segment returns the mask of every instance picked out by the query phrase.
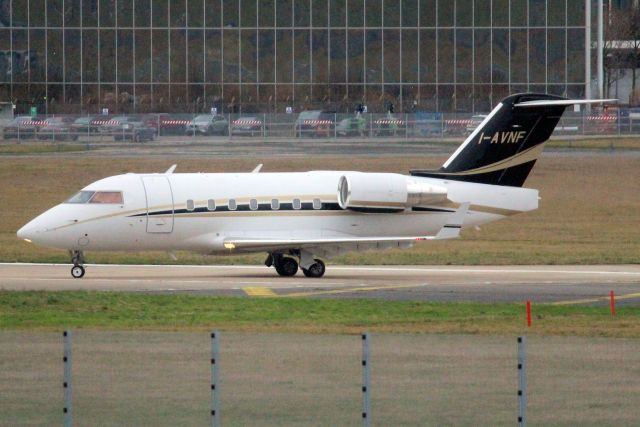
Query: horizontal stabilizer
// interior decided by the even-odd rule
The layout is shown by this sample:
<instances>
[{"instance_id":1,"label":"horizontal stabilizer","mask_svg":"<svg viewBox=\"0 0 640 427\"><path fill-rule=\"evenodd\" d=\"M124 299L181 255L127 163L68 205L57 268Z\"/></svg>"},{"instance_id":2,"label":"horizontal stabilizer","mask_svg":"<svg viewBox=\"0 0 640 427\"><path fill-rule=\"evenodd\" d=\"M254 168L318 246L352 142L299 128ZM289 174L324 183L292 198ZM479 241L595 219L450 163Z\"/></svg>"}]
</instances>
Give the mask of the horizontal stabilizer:
<instances>
[{"instance_id":1,"label":"horizontal stabilizer","mask_svg":"<svg viewBox=\"0 0 640 427\"><path fill-rule=\"evenodd\" d=\"M617 99L590 99L586 100L568 99L564 99L560 100L536 100L520 102L515 104L514 107L531 107L554 106L565 106L581 104L589 104L608 103L617 102Z\"/></svg>"}]
</instances>

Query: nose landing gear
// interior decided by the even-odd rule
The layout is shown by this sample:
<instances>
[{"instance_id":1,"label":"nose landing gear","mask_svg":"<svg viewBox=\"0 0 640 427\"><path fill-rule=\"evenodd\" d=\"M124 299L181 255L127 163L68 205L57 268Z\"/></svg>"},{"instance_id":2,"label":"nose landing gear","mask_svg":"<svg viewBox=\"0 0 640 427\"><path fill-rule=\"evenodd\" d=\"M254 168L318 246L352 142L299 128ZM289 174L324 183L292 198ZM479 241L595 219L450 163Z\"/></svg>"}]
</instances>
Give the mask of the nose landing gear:
<instances>
[{"instance_id":1,"label":"nose landing gear","mask_svg":"<svg viewBox=\"0 0 640 427\"><path fill-rule=\"evenodd\" d=\"M82 278L85 274L85 268L83 267L84 261L84 256L82 251L70 251L72 259L73 266L71 269L71 273L72 277L77 279Z\"/></svg>"}]
</instances>

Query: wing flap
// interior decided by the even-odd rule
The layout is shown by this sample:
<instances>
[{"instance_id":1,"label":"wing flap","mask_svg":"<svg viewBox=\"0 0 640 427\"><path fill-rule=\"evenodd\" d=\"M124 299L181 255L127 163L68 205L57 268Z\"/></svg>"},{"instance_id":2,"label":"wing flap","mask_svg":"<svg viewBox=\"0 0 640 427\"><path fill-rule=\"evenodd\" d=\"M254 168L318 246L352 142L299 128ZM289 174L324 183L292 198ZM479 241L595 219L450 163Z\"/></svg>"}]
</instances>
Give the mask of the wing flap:
<instances>
[{"instance_id":1,"label":"wing flap","mask_svg":"<svg viewBox=\"0 0 640 427\"><path fill-rule=\"evenodd\" d=\"M370 248L383 248L407 246L411 246L417 241L453 239L459 237L462 226L470 204L466 202L461 204L459 208L450 216L447 222L436 235L422 236L362 237L338 237L307 239L295 238L278 239L262 238L255 239L247 238L225 238L223 246L229 250L251 250L258 251L267 250L288 249L292 248L299 249L326 246L366 246Z\"/></svg>"}]
</instances>

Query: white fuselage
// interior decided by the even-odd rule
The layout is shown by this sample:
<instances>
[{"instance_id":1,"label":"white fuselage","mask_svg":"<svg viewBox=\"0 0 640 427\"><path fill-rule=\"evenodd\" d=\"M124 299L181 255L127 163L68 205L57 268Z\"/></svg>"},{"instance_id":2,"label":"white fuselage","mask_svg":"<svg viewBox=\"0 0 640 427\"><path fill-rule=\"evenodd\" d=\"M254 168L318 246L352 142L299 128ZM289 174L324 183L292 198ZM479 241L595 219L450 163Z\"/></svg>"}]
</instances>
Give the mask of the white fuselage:
<instances>
[{"instance_id":1,"label":"white fuselage","mask_svg":"<svg viewBox=\"0 0 640 427\"><path fill-rule=\"evenodd\" d=\"M396 175L413 183L434 185L446 189L446 201L424 206L403 208L393 213L351 210L340 207L338 193L339 179L347 172L333 171L314 171L301 173L220 173L128 174L109 177L90 184L84 191L122 192L123 204L63 203L52 208L25 225L17 234L24 239L47 246L77 251L103 251L186 250L204 253L229 253L223 243L228 238L281 239L363 238L398 236L423 236L437 233L459 204L467 202L471 205L463 223L464 227L495 221L509 215L536 209L538 204L538 190Z\"/></svg>"}]
</instances>

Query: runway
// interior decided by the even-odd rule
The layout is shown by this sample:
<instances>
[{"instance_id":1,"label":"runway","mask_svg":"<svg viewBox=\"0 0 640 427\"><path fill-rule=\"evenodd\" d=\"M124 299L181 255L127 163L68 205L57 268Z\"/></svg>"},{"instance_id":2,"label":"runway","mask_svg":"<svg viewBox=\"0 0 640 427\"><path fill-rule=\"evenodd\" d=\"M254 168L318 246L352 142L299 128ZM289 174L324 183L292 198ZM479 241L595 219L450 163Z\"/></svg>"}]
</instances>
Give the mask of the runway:
<instances>
[{"instance_id":1,"label":"runway","mask_svg":"<svg viewBox=\"0 0 640 427\"><path fill-rule=\"evenodd\" d=\"M217 296L266 297L296 298L301 297L328 298L367 298L448 302L519 302L526 301L562 304L604 304L608 302L609 291L614 290L618 304L640 306L640 265L606 266L344 266L328 266L326 275L321 279L309 279L300 274L290 278L278 277L274 270L261 266L182 266L116 265L86 265L87 273L83 279L71 279L69 265L40 264L0 264L0 290L46 290L50 291L77 290L162 293L186 293Z\"/></svg>"}]
</instances>

